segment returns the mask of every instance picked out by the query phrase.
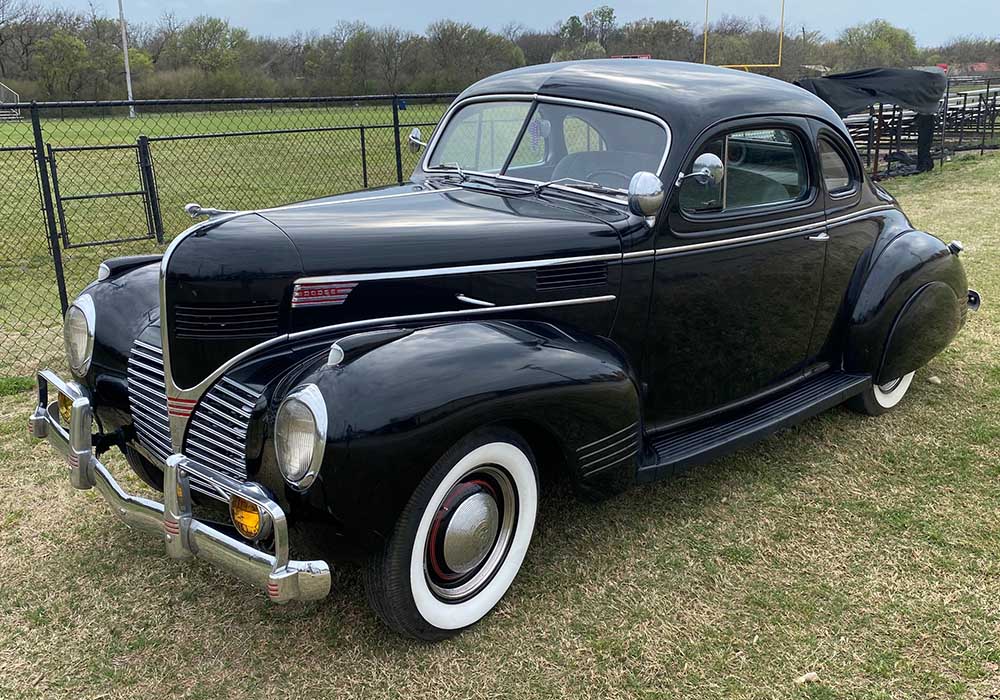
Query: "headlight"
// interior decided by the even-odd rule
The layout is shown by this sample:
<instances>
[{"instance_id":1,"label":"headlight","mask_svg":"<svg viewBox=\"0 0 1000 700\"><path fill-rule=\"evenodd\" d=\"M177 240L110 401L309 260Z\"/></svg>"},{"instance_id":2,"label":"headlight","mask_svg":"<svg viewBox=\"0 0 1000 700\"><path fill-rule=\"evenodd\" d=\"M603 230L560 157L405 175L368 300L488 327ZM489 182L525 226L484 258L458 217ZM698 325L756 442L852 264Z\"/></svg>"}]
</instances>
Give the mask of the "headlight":
<instances>
[{"instance_id":1,"label":"headlight","mask_svg":"<svg viewBox=\"0 0 1000 700\"><path fill-rule=\"evenodd\" d=\"M75 300L66 313L64 323L64 339L68 362L73 373L80 377L84 376L90 367L93 351L96 315L93 299L86 293Z\"/></svg>"},{"instance_id":2,"label":"headlight","mask_svg":"<svg viewBox=\"0 0 1000 700\"><path fill-rule=\"evenodd\" d=\"M275 427L275 444L278 466L283 476L294 489L305 489L313 482L320 468L326 441L327 417L325 402L317 385L310 384L298 389L284 399L277 412Z\"/></svg>"}]
</instances>

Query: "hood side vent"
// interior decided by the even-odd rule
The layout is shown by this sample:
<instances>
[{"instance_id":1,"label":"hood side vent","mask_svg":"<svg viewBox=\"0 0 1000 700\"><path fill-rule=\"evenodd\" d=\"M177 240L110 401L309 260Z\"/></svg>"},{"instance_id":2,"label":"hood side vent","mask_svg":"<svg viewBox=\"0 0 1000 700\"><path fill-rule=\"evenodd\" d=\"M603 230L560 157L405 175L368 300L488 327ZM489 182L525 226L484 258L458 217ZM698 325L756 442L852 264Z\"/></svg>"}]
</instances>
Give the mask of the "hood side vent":
<instances>
[{"instance_id":1,"label":"hood side vent","mask_svg":"<svg viewBox=\"0 0 1000 700\"><path fill-rule=\"evenodd\" d=\"M279 323L280 305L274 302L229 304L219 303L178 304L174 306L172 330L176 338L187 339L210 340L253 339L276 337L279 333Z\"/></svg>"},{"instance_id":2,"label":"hood side vent","mask_svg":"<svg viewBox=\"0 0 1000 700\"><path fill-rule=\"evenodd\" d=\"M536 290L541 291L547 291L564 290L595 286L606 285L608 281L608 268L606 262L587 263L560 265L536 269Z\"/></svg>"}]
</instances>

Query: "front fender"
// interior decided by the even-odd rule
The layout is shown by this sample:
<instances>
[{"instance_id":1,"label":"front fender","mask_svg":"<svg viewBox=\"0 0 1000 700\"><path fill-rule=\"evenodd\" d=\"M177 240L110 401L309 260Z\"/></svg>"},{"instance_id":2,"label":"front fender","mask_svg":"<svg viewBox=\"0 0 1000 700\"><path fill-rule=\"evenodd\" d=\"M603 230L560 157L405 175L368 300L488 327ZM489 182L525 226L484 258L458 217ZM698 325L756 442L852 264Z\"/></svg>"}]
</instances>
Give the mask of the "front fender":
<instances>
[{"instance_id":1,"label":"front fender","mask_svg":"<svg viewBox=\"0 0 1000 700\"><path fill-rule=\"evenodd\" d=\"M420 480L441 455L464 435L481 426L500 423L529 428L534 435L553 441L573 475L580 475L576 449L630 426L638 432L639 402L634 375L619 352L605 340L568 336L548 324L497 320L446 324L414 330L358 353L349 351L341 365L329 366L325 361L297 381L317 383L327 402L329 425L324 463L313 491L319 490L326 509L344 528L354 532L363 548L377 546L387 536ZM600 476L604 479L634 477L634 461ZM308 494L314 503L318 494Z\"/></svg>"},{"instance_id":2,"label":"front fender","mask_svg":"<svg viewBox=\"0 0 1000 700\"><path fill-rule=\"evenodd\" d=\"M953 339L964 319L968 291L965 273L957 256L939 239L923 231L909 230L896 236L886 244L871 266L849 317L844 364L848 371L869 373L879 382L888 381L923 366Z\"/></svg>"}]
</instances>

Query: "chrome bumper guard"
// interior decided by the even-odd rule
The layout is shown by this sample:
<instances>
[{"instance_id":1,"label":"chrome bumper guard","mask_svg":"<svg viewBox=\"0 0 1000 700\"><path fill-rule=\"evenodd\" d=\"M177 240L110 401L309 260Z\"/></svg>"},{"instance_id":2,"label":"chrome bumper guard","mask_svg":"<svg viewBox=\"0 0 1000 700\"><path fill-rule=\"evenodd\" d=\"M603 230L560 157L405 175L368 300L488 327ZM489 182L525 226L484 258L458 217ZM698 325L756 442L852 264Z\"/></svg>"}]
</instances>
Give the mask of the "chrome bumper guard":
<instances>
[{"instance_id":1,"label":"chrome bumper guard","mask_svg":"<svg viewBox=\"0 0 1000 700\"><path fill-rule=\"evenodd\" d=\"M236 481L178 454L169 457L164 472L164 503L130 494L123 489L92 451L93 416L89 396L78 383L64 381L49 369L38 373L39 404L29 420L29 431L36 439L45 439L67 459L70 483L80 490L95 488L128 526L160 534L164 537L168 556L177 559L199 558L205 560L266 592L271 601L282 604L291 600L312 600L324 598L331 588L330 568L324 560L298 561L289 559L288 527L286 516L277 503L267 497L257 484ZM226 493L239 496L257 505L270 520L274 543L274 555L255 548L192 517L190 475L214 485ZM60 423L57 396L50 402L48 394L50 385L73 401L68 432Z\"/></svg>"}]
</instances>

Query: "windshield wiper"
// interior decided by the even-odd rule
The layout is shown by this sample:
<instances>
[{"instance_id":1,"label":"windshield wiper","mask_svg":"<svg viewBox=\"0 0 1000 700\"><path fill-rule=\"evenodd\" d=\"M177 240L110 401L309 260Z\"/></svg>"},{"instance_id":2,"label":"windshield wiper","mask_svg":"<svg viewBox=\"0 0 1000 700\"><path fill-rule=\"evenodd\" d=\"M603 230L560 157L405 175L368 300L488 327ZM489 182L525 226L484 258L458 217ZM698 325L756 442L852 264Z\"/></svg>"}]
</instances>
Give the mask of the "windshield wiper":
<instances>
[{"instance_id":1,"label":"windshield wiper","mask_svg":"<svg viewBox=\"0 0 1000 700\"><path fill-rule=\"evenodd\" d=\"M447 163L442 163L429 169L430 171L443 176L457 176L460 182L463 182L467 180L468 176L457 162L449 162Z\"/></svg>"},{"instance_id":2,"label":"windshield wiper","mask_svg":"<svg viewBox=\"0 0 1000 700\"><path fill-rule=\"evenodd\" d=\"M597 183L570 177L564 177L536 184L534 187L535 194L539 194L552 185L567 184L575 188L589 191L606 193L620 196L622 193L620 190Z\"/></svg>"}]
</instances>

